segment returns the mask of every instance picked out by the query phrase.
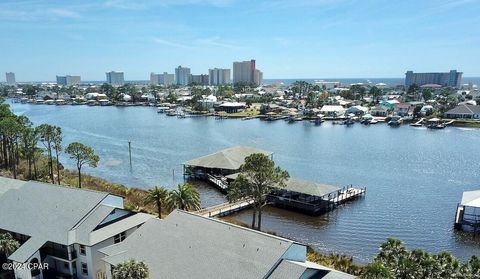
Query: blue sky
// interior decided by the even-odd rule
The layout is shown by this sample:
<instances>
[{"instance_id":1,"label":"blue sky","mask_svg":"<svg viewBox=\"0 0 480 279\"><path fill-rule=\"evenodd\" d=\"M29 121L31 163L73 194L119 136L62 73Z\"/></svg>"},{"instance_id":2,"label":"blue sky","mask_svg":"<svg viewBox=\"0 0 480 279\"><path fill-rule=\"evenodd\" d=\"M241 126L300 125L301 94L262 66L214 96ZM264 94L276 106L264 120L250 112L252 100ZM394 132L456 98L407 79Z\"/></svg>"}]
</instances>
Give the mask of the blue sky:
<instances>
[{"instance_id":1,"label":"blue sky","mask_svg":"<svg viewBox=\"0 0 480 279\"><path fill-rule=\"evenodd\" d=\"M194 74L207 73L209 67L232 67L232 61L256 59L258 68L264 72L264 78L308 78L403 77L406 70L423 71L445 71L456 69L463 71L465 76L480 76L480 0L395 1L351 0L286 1L222 0L101 0L97 1L79 0L60 1L0 0L0 72L14 71L18 81L53 80L57 74L79 74L83 80L104 80L106 70L124 71L126 80L147 80L150 72L172 72L177 65L190 66Z\"/></svg>"}]
</instances>

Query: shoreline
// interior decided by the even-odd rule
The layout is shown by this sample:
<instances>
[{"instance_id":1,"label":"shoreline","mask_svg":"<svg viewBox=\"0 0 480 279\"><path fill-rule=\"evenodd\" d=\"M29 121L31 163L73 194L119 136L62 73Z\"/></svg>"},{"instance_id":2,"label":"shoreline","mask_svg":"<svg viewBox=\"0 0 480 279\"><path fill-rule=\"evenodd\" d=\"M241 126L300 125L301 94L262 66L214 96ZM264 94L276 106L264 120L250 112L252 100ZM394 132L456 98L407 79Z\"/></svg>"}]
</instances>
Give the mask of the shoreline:
<instances>
[{"instance_id":1,"label":"shoreline","mask_svg":"<svg viewBox=\"0 0 480 279\"><path fill-rule=\"evenodd\" d=\"M275 119L268 119L268 116L260 114L257 110L251 110L235 113L226 113L210 112L186 110L186 115L175 115L179 118L202 117L214 117L219 120L224 119L236 119L247 120L258 119L264 121L272 122L280 120L287 120L288 116L280 114ZM445 118L441 120L448 121L455 120L450 124L448 126L464 128L480 128L480 120L460 119L453 119ZM106 105L105 107L112 107L112 106L120 108L133 107L150 107L155 108L158 106L154 106L147 102L141 102L139 103L132 103L127 105L117 104ZM104 107L101 105L73 104L47 104L25 103L16 102L22 104L56 106L77 106L77 105L93 107ZM333 118L325 117L324 120L331 123L346 119L341 117ZM317 117L302 117L301 119L294 122L314 121ZM386 123L385 119L390 117L376 117L379 123ZM413 119L403 122L406 123L399 126L407 125L420 119ZM7 98L13 101L16 98ZM420 127L426 127L424 124ZM357 123L361 124L358 120ZM158 114L164 114L163 112Z\"/></svg>"}]
</instances>

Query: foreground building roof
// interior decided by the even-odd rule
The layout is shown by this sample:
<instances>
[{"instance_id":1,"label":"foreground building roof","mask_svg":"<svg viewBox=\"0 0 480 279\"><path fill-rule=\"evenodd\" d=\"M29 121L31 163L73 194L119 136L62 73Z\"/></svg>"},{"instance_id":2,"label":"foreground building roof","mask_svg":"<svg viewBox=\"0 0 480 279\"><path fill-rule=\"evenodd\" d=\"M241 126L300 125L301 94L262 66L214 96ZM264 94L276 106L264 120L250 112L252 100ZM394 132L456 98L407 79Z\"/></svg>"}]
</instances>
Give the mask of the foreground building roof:
<instances>
[{"instance_id":1,"label":"foreground building roof","mask_svg":"<svg viewBox=\"0 0 480 279\"><path fill-rule=\"evenodd\" d=\"M113 226L123 229L129 227L134 227L153 217L152 215L140 213L135 214L123 209L123 198L107 193L81 189L31 181L24 181L0 178L0 230L16 233L30 237L14 253L9 256L10 260L22 263L26 261L47 242L51 242L67 246L76 243L91 246L116 234L122 230L112 230ZM119 216L119 213L123 218L114 217L109 216ZM108 218L113 219L107 222Z\"/></svg>"},{"instance_id":2,"label":"foreground building roof","mask_svg":"<svg viewBox=\"0 0 480 279\"><path fill-rule=\"evenodd\" d=\"M310 274L322 274L321 279L324 275L331 274L346 275L306 261L306 247L293 241L227 223L178 210L169 215L165 220L153 219L148 221L123 242L100 250L105 256L104 261L113 266L130 259L145 261L150 270L150 278L297 278L311 278L311 276L301 277ZM347 274L348 277L328 277L331 278L355 278Z\"/></svg>"}]
</instances>

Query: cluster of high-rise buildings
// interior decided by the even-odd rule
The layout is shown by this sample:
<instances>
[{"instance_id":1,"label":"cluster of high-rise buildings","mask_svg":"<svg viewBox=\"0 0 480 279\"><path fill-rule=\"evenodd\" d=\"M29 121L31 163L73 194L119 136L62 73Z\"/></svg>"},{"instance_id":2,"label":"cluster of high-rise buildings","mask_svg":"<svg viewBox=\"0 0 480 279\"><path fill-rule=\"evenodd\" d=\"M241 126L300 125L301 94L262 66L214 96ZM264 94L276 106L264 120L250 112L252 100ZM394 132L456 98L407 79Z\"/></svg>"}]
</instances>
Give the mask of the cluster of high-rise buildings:
<instances>
[{"instance_id":1,"label":"cluster of high-rise buildings","mask_svg":"<svg viewBox=\"0 0 480 279\"><path fill-rule=\"evenodd\" d=\"M256 61L252 59L249 61L233 62L233 83L232 80L231 69L217 68L209 69L207 74L192 74L190 68L186 67L178 66L173 73L150 73L150 84L157 85L173 85L186 86L193 83L199 85L215 85L213 86L232 84L243 82L250 84L261 85L263 80L263 74L260 70L256 69ZM125 84L124 72L116 71L106 72L106 83L116 86L120 86ZM81 84L81 77L78 75L65 75L63 76L56 76L56 84L64 86L71 86ZM6 72L6 83L9 85L16 85L14 72Z\"/></svg>"},{"instance_id":2,"label":"cluster of high-rise buildings","mask_svg":"<svg viewBox=\"0 0 480 279\"><path fill-rule=\"evenodd\" d=\"M155 84L170 85L174 84L184 86L194 83L200 85L219 85L232 84L231 69L215 68L209 69L208 74L203 74L195 75L191 73L191 69L187 67L179 66L175 70L175 74L169 74L165 72L163 74L151 73L150 78L150 83ZM256 69L256 60L249 60L251 61L233 62L233 84L240 82L247 82L245 83L260 85L263 80L263 74L260 70Z\"/></svg>"}]
</instances>

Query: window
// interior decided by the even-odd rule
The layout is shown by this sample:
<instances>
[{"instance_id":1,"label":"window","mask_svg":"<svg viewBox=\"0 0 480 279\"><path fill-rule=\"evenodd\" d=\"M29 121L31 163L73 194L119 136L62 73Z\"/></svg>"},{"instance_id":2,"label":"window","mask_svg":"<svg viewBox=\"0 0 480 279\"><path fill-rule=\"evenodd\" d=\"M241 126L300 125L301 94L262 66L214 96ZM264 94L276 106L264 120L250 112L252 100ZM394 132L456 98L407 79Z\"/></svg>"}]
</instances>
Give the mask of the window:
<instances>
[{"instance_id":1,"label":"window","mask_svg":"<svg viewBox=\"0 0 480 279\"><path fill-rule=\"evenodd\" d=\"M64 265L64 269L69 269L69 264L66 262L64 262L63 265Z\"/></svg>"},{"instance_id":2,"label":"window","mask_svg":"<svg viewBox=\"0 0 480 279\"><path fill-rule=\"evenodd\" d=\"M88 267L86 263L81 263L81 270L82 274L87 275L88 275Z\"/></svg>"},{"instance_id":3,"label":"window","mask_svg":"<svg viewBox=\"0 0 480 279\"><path fill-rule=\"evenodd\" d=\"M121 233L114 236L114 243L118 243L123 241L123 239L124 241L126 237L126 233L124 232Z\"/></svg>"},{"instance_id":4,"label":"window","mask_svg":"<svg viewBox=\"0 0 480 279\"><path fill-rule=\"evenodd\" d=\"M37 268L33 269L31 269L31 276L34 277L40 275L40 270ZM38 266L39 264L39 260L37 258L33 258L30 262L31 266L32 265Z\"/></svg>"},{"instance_id":5,"label":"window","mask_svg":"<svg viewBox=\"0 0 480 279\"><path fill-rule=\"evenodd\" d=\"M79 248L80 254L85 256L86 254L86 249L85 245L80 245L80 250Z\"/></svg>"}]
</instances>

